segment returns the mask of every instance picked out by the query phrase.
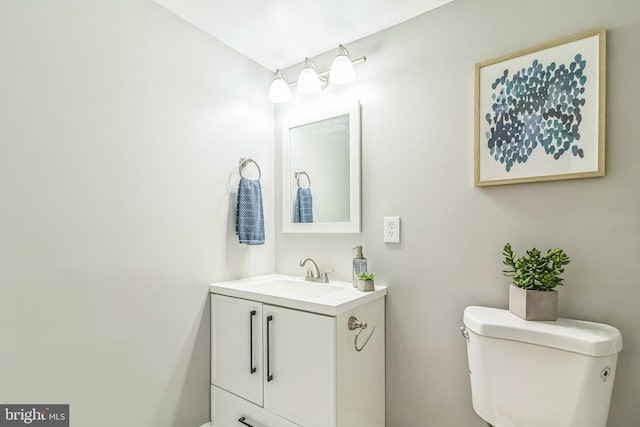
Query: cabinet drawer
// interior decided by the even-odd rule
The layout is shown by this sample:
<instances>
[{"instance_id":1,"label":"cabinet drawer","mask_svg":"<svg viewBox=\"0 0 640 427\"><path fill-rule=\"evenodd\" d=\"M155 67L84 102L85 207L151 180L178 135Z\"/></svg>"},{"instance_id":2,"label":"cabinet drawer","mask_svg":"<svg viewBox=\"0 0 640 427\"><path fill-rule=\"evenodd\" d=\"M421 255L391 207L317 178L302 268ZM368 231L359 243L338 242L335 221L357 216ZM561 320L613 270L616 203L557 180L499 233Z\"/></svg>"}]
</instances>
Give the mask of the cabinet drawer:
<instances>
[{"instance_id":1,"label":"cabinet drawer","mask_svg":"<svg viewBox=\"0 0 640 427\"><path fill-rule=\"evenodd\" d=\"M211 390L211 411L212 427L247 427L248 425L254 427L300 427L300 426L284 419L264 409L245 400L212 385ZM243 418L244 424L239 420Z\"/></svg>"}]
</instances>

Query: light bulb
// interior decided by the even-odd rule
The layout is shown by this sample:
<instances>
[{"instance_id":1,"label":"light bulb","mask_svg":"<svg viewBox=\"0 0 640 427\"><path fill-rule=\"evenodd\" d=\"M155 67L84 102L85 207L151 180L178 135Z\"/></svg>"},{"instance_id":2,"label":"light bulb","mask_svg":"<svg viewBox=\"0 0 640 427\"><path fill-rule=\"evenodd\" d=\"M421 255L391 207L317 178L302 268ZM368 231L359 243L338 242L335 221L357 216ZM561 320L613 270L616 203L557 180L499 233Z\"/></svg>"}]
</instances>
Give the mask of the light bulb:
<instances>
[{"instance_id":1,"label":"light bulb","mask_svg":"<svg viewBox=\"0 0 640 427\"><path fill-rule=\"evenodd\" d=\"M308 58L306 58L304 68L302 69L298 78L297 89L299 93L307 94L320 92L322 89L320 80L316 72L315 68L315 64Z\"/></svg>"},{"instance_id":2,"label":"light bulb","mask_svg":"<svg viewBox=\"0 0 640 427\"><path fill-rule=\"evenodd\" d=\"M330 69L329 80L331 84L344 84L349 83L355 80L355 72L348 51L343 45L339 45L337 54L333 61Z\"/></svg>"},{"instance_id":3,"label":"light bulb","mask_svg":"<svg viewBox=\"0 0 640 427\"><path fill-rule=\"evenodd\" d=\"M291 101L292 97L291 91L285 76L283 73L278 70L276 70L274 78L270 87L268 98L270 102L277 103L285 103Z\"/></svg>"}]
</instances>

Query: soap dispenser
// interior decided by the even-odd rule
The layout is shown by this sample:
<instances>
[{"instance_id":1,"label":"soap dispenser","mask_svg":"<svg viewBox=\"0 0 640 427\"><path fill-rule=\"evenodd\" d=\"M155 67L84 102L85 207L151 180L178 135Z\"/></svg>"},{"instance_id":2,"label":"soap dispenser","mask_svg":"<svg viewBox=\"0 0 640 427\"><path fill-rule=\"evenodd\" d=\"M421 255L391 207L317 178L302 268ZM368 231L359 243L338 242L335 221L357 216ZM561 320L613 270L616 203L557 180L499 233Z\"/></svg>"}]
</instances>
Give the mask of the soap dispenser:
<instances>
[{"instance_id":1,"label":"soap dispenser","mask_svg":"<svg viewBox=\"0 0 640 427\"><path fill-rule=\"evenodd\" d=\"M362 246L357 246L353 248L356 252L356 256L353 258L352 281L353 287L357 287L358 281L359 280L357 276L361 273L367 271L367 260L363 254Z\"/></svg>"}]
</instances>

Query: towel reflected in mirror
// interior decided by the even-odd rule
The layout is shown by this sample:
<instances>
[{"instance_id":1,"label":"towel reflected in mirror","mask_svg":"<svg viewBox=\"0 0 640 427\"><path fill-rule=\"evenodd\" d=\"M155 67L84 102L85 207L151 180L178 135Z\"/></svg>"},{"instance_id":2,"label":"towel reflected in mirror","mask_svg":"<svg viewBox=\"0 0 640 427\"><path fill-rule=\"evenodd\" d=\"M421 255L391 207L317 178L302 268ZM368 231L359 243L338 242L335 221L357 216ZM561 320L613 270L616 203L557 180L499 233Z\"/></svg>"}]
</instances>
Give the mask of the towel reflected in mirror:
<instances>
[{"instance_id":1,"label":"towel reflected in mirror","mask_svg":"<svg viewBox=\"0 0 640 427\"><path fill-rule=\"evenodd\" d=\"M297 190L296 196L294 204L294 217L293 219L294 223L313 223L313 217L312 196L310 188L300 188L300 186Z\"/></svg>"}]
</instances>

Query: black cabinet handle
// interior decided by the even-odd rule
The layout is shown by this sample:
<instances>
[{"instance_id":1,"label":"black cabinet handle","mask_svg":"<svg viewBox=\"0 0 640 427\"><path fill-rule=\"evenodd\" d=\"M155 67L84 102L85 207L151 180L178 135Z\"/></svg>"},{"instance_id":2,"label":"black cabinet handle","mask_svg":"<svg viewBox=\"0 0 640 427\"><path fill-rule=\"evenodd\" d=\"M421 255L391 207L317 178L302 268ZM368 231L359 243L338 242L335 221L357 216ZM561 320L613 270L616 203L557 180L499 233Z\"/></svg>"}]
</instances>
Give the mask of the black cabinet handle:
<instances>
[{"instance_id":1,"label":"black cabinet handle","mask_svg":"<svg viewBox=\"0 0 640 427\"><path fill-rule=\"evenodd\" d=\"M246 418L244 416L240 418L239 417L238 422L239 422L244 425L249 427L253 427L252 425L246 422Z\"/></svg>"},{"instance_id":2,"label":"black cabinet handle","mask_svg":"<svg viewBox=\"0 0 640 427\"><path fill-rule=\"evenodd\" d=\"M254 366L253 355L253 318L256 314L256 310L252 310L250 313L250 374L252 374L256 372L256 367Z\"/></svg>"},{"instance_id":3,"label":"black cabinet handle","mask_svg":"<svg viewBox=\"0 0 640 427\"><path fill-rule=\"evenodd\" d=\"M270 367L270 322L273 321L273 317L274 316L271 315L267 316L267 326L266 330L267 336L267 347L266 351L267 355L267 381L269 382L273 380L273 375L271 374Z\"/></svg>"}]
</instances>

